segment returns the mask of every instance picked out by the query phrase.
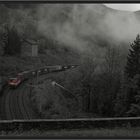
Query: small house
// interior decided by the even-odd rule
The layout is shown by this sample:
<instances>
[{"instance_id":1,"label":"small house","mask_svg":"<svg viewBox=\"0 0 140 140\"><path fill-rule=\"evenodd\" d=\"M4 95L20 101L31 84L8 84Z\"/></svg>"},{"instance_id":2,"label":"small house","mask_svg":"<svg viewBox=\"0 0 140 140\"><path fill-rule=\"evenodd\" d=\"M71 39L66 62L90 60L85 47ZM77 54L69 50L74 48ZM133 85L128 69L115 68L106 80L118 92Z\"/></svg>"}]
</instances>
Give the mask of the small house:
<instances>
[{"instance_id":1,"label":"small house","mask_svg":"<svg viewBox=\"0 0 140 140\"><path fill-rule=\"evenodd\" d=\"M28 39L23 39L21 47L21 54L22 56L26 56L37 57L38 55L38 42L34 40Z\"/></svg>"}]
</instances>

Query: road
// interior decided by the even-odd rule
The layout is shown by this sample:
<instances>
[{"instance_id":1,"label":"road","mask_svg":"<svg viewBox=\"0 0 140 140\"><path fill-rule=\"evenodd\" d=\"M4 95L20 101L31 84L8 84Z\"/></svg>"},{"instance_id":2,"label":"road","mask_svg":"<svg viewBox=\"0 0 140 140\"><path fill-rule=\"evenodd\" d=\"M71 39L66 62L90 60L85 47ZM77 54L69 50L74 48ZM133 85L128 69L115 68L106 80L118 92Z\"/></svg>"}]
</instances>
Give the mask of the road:
<instances>
[{"instance_id":1,"label":"road","mask_svg":"<svg viewBox=\"0 0 140 140\"><path fill-rule=\"evenodd\" d=\"M11 120L15 119L13 120L20 119L39 119L39 116L34 111L32 107L31 102L29 97L30 91L29 87L27 86L27 82L23 83L17 88L15 89L12 89L8 87L5 89L3 94L0 99L1 111L0 109L2 119L5 120Z\"/></svg>"}]
</instances>

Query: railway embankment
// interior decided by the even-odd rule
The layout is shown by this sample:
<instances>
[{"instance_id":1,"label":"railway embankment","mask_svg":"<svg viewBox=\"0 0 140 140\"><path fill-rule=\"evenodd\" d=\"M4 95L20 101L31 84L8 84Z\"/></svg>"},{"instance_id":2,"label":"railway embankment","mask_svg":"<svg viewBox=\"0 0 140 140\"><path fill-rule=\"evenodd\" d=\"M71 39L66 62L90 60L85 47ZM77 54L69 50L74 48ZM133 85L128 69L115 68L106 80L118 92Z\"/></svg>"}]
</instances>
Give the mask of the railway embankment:
<instances>
[{"instance_id":1,"label":"railway embankment","mask_svg":"<svg viewBox=\"0 0 140 140\"><path fill-rule=\"evenodd\" d=\"M53 119L29 120L14 120L0 121L0 131L12 131L16 130L21 129L24 131L34 129L43 130L58 130L69 129L67 130L76 129L94 129L99 128L97 129L106 128L112 129L118 127L139 127L140 125L140 117L128 117L126 118L94 118L88 119L90 118L76 119Z\"/></svg>"}]
</instances>

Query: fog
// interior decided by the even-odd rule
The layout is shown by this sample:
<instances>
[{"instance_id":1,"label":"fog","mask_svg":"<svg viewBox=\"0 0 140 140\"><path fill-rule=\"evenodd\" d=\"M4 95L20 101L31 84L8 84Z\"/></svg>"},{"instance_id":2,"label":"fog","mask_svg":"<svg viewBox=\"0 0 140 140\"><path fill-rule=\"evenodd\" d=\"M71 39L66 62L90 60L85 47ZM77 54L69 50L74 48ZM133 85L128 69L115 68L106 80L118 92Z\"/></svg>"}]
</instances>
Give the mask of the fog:
<instances>
[{"instance_id":1,"label":"fog","mask_svg":"<svg viewBox=\"0 0 140 140\"><path fill-rule=\"evenodd\" d=\"M124 42L128 43L133 41L138 33L140 33L140 22L135 13L133 12L126 12L114 10L108 8L103 5L99 4L72 4L67 5L68 8L69 6L70 11L64 14L68 17L64 20L61 20L65 17L62 13L66 12L65 3L65 5L41 5L38 9L38 15L39 19L38 26L38 30L44 34L46 36L50 36L57 40L70 46L79 48L81 50L86 50L84 49L90 46L97 45L97 39L99 39L99 41L106 41L114 44L120 42Z\"/></svg>"},{"instance_id":2,"label":"fog","mask_svg":"<svg viewBox=\"0 0 140 140\"><path fill-rule=\"evenodd\" d=\"M15 26L19 33L22 37L33 38L37 39L41 36L55 40L59 43L65 44L66 46L76 50L83 56L91 56L94 62L98 64L97 71L99 72L103 63L104 63L107 50L107 47L121 48L120 54L118 60L122 59L121 63L126 58L127 52L130 47L130 43L135 39L137 34L140 33L140 12L134 13L136 12L130 12L114 10L106 7L106 6L99 4L42 4L38 5L33 5L27 8L22 7L18 8L17 7L9 10L7 21L11 26ZM58 47L62 45L56 45Z\"/></svg>"},{"instance_id":3,"label":"fog","mask_svg":"<svg viewBox=\"0 0 140 140\"><path fill-rule=\"evenodd\" d=\"M135 13L135 12L120 11L111 9L101 4L41 4L37 5L31 5L31 7L25 8L19 7L21 8L10 9L8 15L8 22L11 26L15 25L21 35L26 34L29 36L36 36L36 33L42 34L44 37L51 38L70 47L74 49L78 49L80 51L86 51L90 52L91 50L95 50L95 48L104 47L108 46L110 44L113 46L120 46L121 43L125 43L128 44L133 41L136 37L136 35L140 33L140 16L139 12Z\"/></svg>"}]
</instances>

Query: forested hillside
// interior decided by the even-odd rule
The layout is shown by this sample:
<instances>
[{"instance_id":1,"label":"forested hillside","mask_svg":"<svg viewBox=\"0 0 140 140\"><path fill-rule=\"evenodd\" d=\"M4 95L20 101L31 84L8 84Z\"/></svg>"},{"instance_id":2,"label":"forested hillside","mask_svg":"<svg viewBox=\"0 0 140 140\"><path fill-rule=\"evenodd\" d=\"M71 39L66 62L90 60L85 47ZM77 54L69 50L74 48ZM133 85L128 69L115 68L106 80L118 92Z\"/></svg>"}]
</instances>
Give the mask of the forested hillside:
<instances>
[{"instance_id":1,"label":"forested hillside","mask_svg":"<svg viewBox=\"0 0 140 140\"><path fill-rule=\"evenodd\" d=\"M125 84L127 84L125 76L125 67L127 63L127 57L130 47L130 43L134 41L138 33L140 33L140 29L139 12L134 13L132 12L123 12L110 9L103 5L95 4L86 5L80 4L28 4L30 5L22 4L10 4L8 5L0 4L0 64L1 66L0 71L2 76L8 76L13 75L20 71L41 67L45 65L74 64L80 64L77 69L70 72L62 73L53 76L54 79L75 94L75 96L79 99L80 105L78 109L79 112L85 112L93 116L107 117L118 116L131 115L130 110L133 110L130 103L123 104L122 102L128 99L122 90L126 90ZM21 47L23 39L31 39L37 41L39 45L39 53L37 58L21 56Z\"/></svg>"}]
</instances>

